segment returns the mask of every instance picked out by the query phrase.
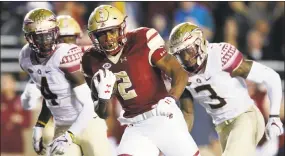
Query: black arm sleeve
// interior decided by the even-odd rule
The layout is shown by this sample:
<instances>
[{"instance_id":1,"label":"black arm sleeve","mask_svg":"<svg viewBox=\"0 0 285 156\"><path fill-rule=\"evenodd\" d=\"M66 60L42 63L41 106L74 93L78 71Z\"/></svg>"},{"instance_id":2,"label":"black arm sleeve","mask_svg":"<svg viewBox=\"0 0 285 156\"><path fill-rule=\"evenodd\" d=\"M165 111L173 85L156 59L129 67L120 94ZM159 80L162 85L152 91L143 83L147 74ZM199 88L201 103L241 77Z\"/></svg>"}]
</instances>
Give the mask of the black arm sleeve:
<instances>
[{"instance_id":1,"label":"black arm sleeve","mask_svg":"<svg viewBox=\"0 0 285 156\"><path fill-rule=\"evenodd\" d=\"M99 98L98 103L95 107L94 110L98 115L100 118L105 119L108 117L108 107L110 100L109 98L108 100Z\"/></svg>"},{"instance_id":2,"label":"black arm sleeve","mask_svg":"<svg viewBox=\"0 0 285 156\"><path fill-rule=\"evenodd\" d=\"M44 99L42 103L42 108L37 121L36 126L41 127L45 127L45 126L48 122L52 115L49 109L46 104L46 102Z\"/></svg>"}]
</instances>

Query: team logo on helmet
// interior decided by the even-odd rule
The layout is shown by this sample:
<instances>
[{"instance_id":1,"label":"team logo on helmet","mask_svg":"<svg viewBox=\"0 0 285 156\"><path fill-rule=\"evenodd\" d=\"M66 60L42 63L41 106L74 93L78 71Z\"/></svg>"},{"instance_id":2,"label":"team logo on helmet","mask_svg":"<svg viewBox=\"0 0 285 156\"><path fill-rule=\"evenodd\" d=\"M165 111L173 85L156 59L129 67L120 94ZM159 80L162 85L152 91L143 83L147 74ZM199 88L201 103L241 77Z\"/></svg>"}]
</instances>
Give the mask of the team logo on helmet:
<instances>
[{"instance_id":1,"label":"team logo on helmet","mask_svg":"<svg viewBox=\"0 0 285 156\"><path fill-rule=\"evenodd\" d=\"M99 22L103 22L101 23L101 27L104 27L105 25L104 21L104 17L103 8L100 8L99 11Z\"/></svg>"}]
</instances>

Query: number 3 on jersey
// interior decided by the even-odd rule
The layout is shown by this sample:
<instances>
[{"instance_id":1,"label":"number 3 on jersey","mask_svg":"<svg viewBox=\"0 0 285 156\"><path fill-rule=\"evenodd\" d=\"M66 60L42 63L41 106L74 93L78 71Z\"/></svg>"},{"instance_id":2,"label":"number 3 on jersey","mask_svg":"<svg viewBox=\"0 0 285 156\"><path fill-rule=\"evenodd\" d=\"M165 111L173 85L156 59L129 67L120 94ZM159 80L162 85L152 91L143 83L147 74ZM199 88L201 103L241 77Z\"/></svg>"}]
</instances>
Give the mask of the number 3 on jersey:
<instances>
[{"instance_id":1,"label":"number 3 on jersey","mask_svg":"<svg viewBox=\"0 0 285 156\"><path fill-rule=\"evenodd\" d=\"M52 105L55 106L60 105L54 100L57 99L57 95L51 92L48 85L46 77L42 77L41 82L41 94L43 95L46 100L51 100Z\"/></svg>"},{"instance_id":2,"label":"number 3 on jersey","mask_svg":"<svg viewBox=\"0 0 285 156\"><path fill-rule=\"evenodd\" d=\"M219 101L221 103L217 104L209 104L212 109L217 109L223 107L226 103L226 101L224 99L217 95L217 94L212 87L209 84L205 85L199 86L195 88L195 91L198 93L205 90L209 91L211 95L209 97L214 100L215 99Z\"/></svg>"},{"instance_id":3,"label":"number 3 on jersey","mask_svg":"<svg viewBox=\"0 0 285 156\"><path fill-rule=\"evenodd\" d=\"M132 84L129 77L125 71L120 71L122 72L114 73L116 76L118 80L119 77L118 84L118 90L121 96L124 100L127 100L137 97L137 95L134 89L132 89Z\"/></svg>"}]
</instances>

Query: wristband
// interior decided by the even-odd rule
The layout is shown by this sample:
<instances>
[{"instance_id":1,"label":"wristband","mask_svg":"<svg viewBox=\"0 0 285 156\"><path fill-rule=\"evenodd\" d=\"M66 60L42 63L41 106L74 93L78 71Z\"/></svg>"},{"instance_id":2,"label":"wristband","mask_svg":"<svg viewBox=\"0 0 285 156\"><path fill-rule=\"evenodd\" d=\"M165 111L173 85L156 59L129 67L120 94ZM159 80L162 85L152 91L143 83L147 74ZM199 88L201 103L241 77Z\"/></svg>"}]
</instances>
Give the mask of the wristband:
<instances>
[{"instance_id":1,"label":"wristband","mask_svg":"<svg viewBox=\"0 0 285 156\"><path fill-rule=\"evenodd\" d=\"M174 99L177 104L178 100L178 99L171 95L168 96Z\"/></svg>"},{"instance_id":2,"label":"wristband","mask_svg":"<svg viewBox=\"0 0 285 156\"><path fill-rule=\"evenodd\" d=\"M278 115L269 115L269 118L274 117L281 117Z\"/></svg>"},{"instance_id":3,"label":"wristband","mask_svg":"<svg viewBox=\"0 0 285 156\"><path fill-rule=\"evenodd\" d=\"M38 127L43 127L43 129L46 125L46 123L42 121L39 120L37 121L35 126Z\"/></svg>"}]
</instances>

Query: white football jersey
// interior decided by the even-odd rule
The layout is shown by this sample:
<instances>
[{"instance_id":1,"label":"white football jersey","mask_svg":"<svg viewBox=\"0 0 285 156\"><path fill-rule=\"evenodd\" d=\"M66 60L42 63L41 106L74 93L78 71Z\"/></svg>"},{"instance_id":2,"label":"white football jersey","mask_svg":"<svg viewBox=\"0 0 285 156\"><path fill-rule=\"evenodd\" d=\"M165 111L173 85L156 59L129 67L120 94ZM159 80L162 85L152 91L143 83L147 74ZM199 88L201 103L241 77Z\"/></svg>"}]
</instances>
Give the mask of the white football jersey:
<instances>
[{"instance_id":1,"label":"white football jersey","mask_svg":"<svg viewBox=\"0 0 285 156\"><path fill-rule=\"evenodd\" d=\"M185 88L190 91L194 101L201 104L206 110L208 114L212 116L214 125L216 125L222 122L233 118L248 110L250 106L254 104L254 101L250 97L248 93L247 87L244 79L240 77L231 77L230 73L242 62L243 58L242 54L233 46L227 43L209 43L207 49L208 55L205 72L191 77L190 76L188 80L191 84Z\"/></svg>"},{"instance_id":2,"label":"white football jersey","mask_svg":"<svg viewBox=\"0 0 285 156\"><path fill-rule=\"evenodd\" d=\"M23 47L19 55L19 63L23 70L27 72L40 90L45 100L46 100L47 106L50 110L54 118L56 125L71 125L75 121L82 109L82 105L77 99L74 93L71 85L65 77L63 70L70 72L80 70L80 62L82 54L83 54L81 48L76 45L72 44L61 43L57 45L57 46L55 51L49 59L45 62L41 64L36 63L35 59L35 54L29 46L28 44Z\"/></svg>"}]
</instances>

